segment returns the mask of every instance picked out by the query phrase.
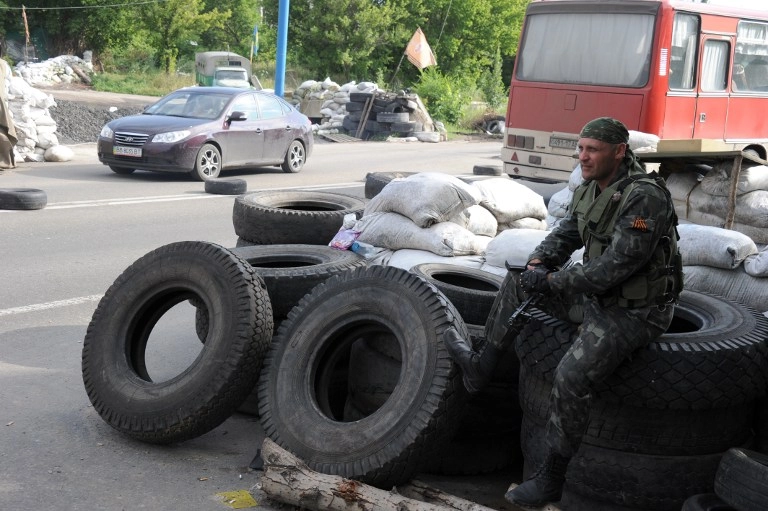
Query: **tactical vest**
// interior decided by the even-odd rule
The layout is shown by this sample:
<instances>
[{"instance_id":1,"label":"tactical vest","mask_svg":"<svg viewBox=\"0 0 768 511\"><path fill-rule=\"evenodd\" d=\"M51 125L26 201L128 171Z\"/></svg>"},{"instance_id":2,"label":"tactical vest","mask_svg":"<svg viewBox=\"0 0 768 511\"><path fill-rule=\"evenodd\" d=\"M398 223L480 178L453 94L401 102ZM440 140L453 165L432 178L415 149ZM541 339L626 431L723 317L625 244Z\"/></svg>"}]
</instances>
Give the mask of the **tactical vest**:
<instances>
[{"instance_id":1,"label":"tactical vest","mask_svg":"<svg viewBox=\"0 0 768 511\"><path fill-rule=\"evenodd\" d=\"M668 234L659 240L647 264L621 284L595 297L604 305L617 304L622 307L633 308L676 303L683 286L682 260L677 247L679 236L676 229L677 217L673 208L671 223ZM648 174L641 171L615 183L605 189L593 201L597 188L597 183L593 181L577 188L572 201L572 211L577 215L579 232L585 247L584 261L600 256L611 243L616 220L628 197L641 181L663 189L671 207L672 201L669 191L655 172Z\"/></svg>"}]
</instances>

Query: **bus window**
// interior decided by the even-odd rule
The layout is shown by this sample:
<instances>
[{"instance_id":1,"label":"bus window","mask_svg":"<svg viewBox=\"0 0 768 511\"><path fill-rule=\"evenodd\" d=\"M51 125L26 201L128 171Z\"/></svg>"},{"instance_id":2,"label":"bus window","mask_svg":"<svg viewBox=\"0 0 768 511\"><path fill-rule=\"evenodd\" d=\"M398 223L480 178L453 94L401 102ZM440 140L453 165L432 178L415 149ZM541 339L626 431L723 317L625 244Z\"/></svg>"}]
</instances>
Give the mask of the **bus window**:
<instances>
[{"instance_id":1,"label":"bus window","mask_svg":"<svg viewBox=\"0 0 768 511\"><path fill-rule=\"evenodd\" d=\"M722 91L726 90L727 86L727 81L728 65L730 50L730 45L727 41L719 40L705 40L702 68L701 85L701 90L709 92Z\"/></svg>"},{"instance_id":2,"label":"bus window","mask_svg":"<svg viewBox=\"0 0 768 511\"><path fill-rule=\"evenodd\" d=\"M734 72L734 81L738 86L738 91L768 91L768 23L749 21L741 21L738 26L737 33L736 48L734 56L734 67L740 66L739 69L743 70L743 75L739 76L743 83L736 82L737 76Z\"/></svg>"},{"instance_id":3,"label":"bus window","mask_svg":"<svg viewBox=\"0 0 768 511\"><path fill-rule=\"evenodd\" d=\"M699 19L696 15L676 13L673 26L669 84L670 89L693 89L695 81L696 50L698 45Z\"/></svg>"},{"instance_id":4,"label":"bus window","mask_svg":"<svg viewBox=\"0 0 768 511\"><path fill-rule=\"evenodd\" d=\"M631 87L644 86L648 80L654 24L654 15L623 13L598 14L573 12L569 13L551 13L529 16L526 27L525 40L519 53L516 79L523 81L529 81Z\"/></svg>"}]
</instances>

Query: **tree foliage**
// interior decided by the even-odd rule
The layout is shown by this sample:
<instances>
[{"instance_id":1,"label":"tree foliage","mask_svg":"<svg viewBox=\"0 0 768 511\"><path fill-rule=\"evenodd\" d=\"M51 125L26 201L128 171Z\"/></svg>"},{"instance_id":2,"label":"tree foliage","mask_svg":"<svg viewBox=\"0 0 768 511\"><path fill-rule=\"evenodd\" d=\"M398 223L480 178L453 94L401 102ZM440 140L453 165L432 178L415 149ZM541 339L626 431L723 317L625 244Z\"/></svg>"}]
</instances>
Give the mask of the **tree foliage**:
<instances>
[{"instance_id":1,"label":"tree foliage","mask_svg":"<svg viewBox=\"0 0 768 511\"><path fill-rule=\"evenodd\" d=\"M403 58L405 47L417 27L421 27L436 56L440 76L465 78L477 84L483 74L499 72L498 59L507 62L515 55L521 22L528 0L293 0L290 5L287 57L289 64L299 65L319 79L327 76L337 81L370 80L374 77L391 78L397 69L397 83L416 84L423 73ZM179 61L190 60L196 51L228 49L245 56L251 55L254 27L258 27L259 43L254 62L275 63L279 0L128 0L119 3L109 0L24 0L30 28L45 32L44 44L49 55L80 54L85 50L93 50L95 59L105 60L122 56L140 61L152 60L168 72L174 72ZM0 0L0 38L9 33L24 33L20 14L21 0Z\"/></svg>"}]
</instances>

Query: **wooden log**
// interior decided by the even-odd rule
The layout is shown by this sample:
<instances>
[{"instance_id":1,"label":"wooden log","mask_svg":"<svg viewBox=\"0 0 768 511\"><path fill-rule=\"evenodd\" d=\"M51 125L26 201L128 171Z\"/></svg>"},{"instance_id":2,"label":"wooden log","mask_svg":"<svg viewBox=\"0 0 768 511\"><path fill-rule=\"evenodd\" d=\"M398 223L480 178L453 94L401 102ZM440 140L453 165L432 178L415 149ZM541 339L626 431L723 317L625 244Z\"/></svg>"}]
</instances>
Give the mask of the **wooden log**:
<instances>
[{"instance_id":1,"label":"wooden log","mask_svg":"<svg viewBox=\"0 0 768 511\"><path fill-rule=\"evenodd\" d=\"M415 480L406 485L398 488L398 492L402 495L407 497L442 506L448 509L459 511L494 511L493 509L465 499L449 494L430 486L423 482Z\"/></svg>"},{"instance_id":2,"label":"wooden log","mask_svg":"<svg viewBox=\"0 0 768 511\"><path fill-rule=\"evenodd\" d=\"M74 65L71 66L71 67L76 75L87 85L91 85L92 82L89 76L78 67Z\"/></svg>"},{"instance_id":3,"label":"wooden log","mask_svg":"<svg viewBox=\"0 0 768 511\"><path fill-rule=\"evenodd\" d=\"M318 473L312 470L297 457L283 449L267 437L262 444L262 456L264 463L264 470L261 480L261 489L271 499L310 510L321 511L450 511L448 507L431 504L408 498L395 492L383 490L352 480L337 476Z\"/></svg>"}]
</instances>

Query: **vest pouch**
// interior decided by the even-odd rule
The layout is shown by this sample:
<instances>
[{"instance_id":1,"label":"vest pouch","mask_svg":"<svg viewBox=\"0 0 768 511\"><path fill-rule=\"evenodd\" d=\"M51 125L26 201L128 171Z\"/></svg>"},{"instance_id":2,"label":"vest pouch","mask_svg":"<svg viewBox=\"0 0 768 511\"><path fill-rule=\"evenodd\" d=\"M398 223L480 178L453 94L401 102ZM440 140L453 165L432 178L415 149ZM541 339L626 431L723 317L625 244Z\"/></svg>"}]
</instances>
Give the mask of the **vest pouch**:
<instances>
[{"instance_id":1,"label":"vest pouch","mask_svg":"<svg viewBox=\"0 0 768 511\"><path fill-rule=\"evenodd\" d=\"M633 302L638 301L646 302L649 296L649 284L648 275L640 274L636 274L620 285L619 290L619 297Z\"/></svg>"}]
</instances>

